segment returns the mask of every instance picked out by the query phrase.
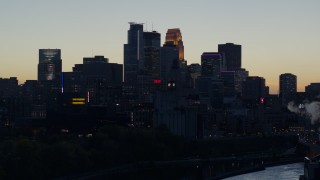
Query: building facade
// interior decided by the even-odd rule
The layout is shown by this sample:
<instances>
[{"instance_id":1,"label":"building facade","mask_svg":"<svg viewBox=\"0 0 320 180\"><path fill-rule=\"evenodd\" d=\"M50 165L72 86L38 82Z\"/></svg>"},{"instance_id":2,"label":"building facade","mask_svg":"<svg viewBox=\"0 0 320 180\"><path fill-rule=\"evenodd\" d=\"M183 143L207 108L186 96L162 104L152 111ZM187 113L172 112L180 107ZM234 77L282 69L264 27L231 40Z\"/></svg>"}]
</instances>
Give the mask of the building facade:
<instances>
[{"instance_id":1,"label":"building facade","mask_svg":"<svg viewBox=\"0 0 320 180\"><path fill-rule=\"evenodd\" d=\"M61 75L62 69L61 50L59 49L39 49L39 55L38 74L38 81L52 80L59 79Z\"/></svg>"},{"instance_id":2,"label":"building facade","mask_svg":"<svg viewBox=\"0 0 320 180\"><path fill-rule=\"evenodd\" d=\"M218 47L218 52L224 54L225 61L225 65L226 70L235 70L241 68L241 45L237 45L232 43L227 43L225 44L219 44Z\"/></svg>"},{"instance_id":3,"label":"building facade","mask_svg":"<svg viewBox=\"0 0 320 180\"><path fill-rule=\"evenodd\" d=\"M281 102L283 106L285 106L291 101L295 100L295 96L297 91L297 77L294 75L290 73L284 73L286 74L281 74L279 78L279 93Z\"/></svg>"},{"instance_id":4,"label":"building facade","mask_svg":"<svg viewBox=\"0 0 320 180\"><path fill-rule=\"evenodd\" d=\"M135 85L137 82L137 76L139 69L143 69L144 65L144 59L143 61L144 55L143 28L143 24L130 22L130 28L128 31L128 40L127 44L124 44L124 81L125 83Z\"/></svg>"},{"instance_id":5,"label":"building facade","mask_svg":"<svg viewBox=\"0 0 320 180\"><path fill-rule=\"evenodd\" d=\"M219 53L209 52L204 52L201 56L201 75L204 76L209 76L216 79L220 79L221 75L221 71L223 70L223 54Z\"/></svg>"},{"instance_id":6,"label":"building facade","mask_svg":"<svg viewBox=\"0 0 320 180\"><path fill-rule=\"evenodd\" d=\"M172 29L168 29L167 33L166 34L165 44L171 44L177 46L179 50L179 59L180 61L184 61L184 47L182 39L182 35L180 30L179 28L176 28Z\"/></svg>"},{"instance_id":7,"label":"building facade","mask_svg":"<svg viewBox=\"0 0 320 180\"><path fill-rule=\"evenodd\" d=\"M260 102L263 103L264 99L266 96L265 92L266 92L265 80L263 77L253 76L248 76L243 86L243 99L253 103L253 104L260 103Z\"/></svg>"}]
</instances>

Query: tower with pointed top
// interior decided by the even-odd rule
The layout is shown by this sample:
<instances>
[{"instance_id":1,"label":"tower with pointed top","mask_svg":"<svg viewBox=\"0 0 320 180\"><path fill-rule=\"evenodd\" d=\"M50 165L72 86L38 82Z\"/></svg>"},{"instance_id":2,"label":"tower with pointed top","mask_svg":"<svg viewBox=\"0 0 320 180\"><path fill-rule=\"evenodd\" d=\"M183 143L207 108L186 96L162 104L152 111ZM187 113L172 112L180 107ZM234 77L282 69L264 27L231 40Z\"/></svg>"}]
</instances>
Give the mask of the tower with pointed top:
<instances>
[{"instance_id":1,"label":"tower with pointed top","mask_svg":"<svg viewBox=\"0 0 320 180\"><path fill-rule=\"evenodd\" d=\"M179 59L180 61L184 61L184 46L183 44L181 32L179 28L175 28L173 29L168 29L167 34L166 32L166 37L165 44L168 45L174 45L178 47L179 51Z\"/></svg>"}]
</instances>

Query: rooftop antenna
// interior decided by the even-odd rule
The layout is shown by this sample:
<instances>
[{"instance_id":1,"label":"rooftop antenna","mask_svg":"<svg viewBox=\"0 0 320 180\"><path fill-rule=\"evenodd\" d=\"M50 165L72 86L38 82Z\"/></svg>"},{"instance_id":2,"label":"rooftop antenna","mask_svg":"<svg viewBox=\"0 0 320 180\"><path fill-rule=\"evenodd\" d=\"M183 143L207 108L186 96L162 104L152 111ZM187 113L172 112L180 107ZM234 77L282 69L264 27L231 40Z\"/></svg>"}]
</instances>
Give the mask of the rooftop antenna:
<instances>
[{"instance_id":1,"label":"rooftop antenna","mask_svg":"<svg viewBox=\"0 0 320 180\"><path fill-rule=\"evenodd\" d=\"M153 26L153 21L152 24L152 31L154 31Z\"/></svg>"}]
</instances>

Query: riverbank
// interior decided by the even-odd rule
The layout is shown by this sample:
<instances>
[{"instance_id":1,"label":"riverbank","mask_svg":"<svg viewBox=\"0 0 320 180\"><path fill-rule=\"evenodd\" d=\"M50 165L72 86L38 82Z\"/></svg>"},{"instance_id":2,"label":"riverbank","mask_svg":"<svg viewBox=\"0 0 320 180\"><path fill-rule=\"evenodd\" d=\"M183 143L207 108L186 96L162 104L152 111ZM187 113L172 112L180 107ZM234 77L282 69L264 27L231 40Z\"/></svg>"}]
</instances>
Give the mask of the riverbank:
<instances>
[{"instance_id":1,"label":"riverbank","mask_svg":"<svg viewBox=\"0 0 320 180\"><path fill-rule=\"evenodd\" d=\"M294 163L292 164L288 164L276 166L266 168L264 169L266 170L249 173L239 175L230 177L223 179L224 180L249 180L266 179L271 180L275 179L284 180L291 180L295 179L298 180L301 174L303 174L304 170L304 164L302 163Z\"/></svg>"},{"instance_id":2,"label":"riverbank","mask_svg":"<svg viewBox=\"0 0 320 180\"><path fill-rule=\"evenodd\" d=\"M295 158L282 160L278 162L265 163L264 166L265 168L270 167L283 165L297 163L303 163L304 161L304 157L299 157Z\"/></svg>"},{"instance_id":3,"label":"riverbank","mask_svg":"<svg viewBox=\"0 0 320 180\"><path fill-rule=\"evenodd\" d=\"M187 171L187 176L193 177L197 179L213 177L226 173L257 167L266 162L276 162L285 155L282 155L288 150L298 146L298 138L294 136L267 136L227 138L200 140L193 140L173 135L165 128L152 129L152 128L143 129L114 126L105 126L96 130L89 136L78 136L78 134L66 133L55 133L44 132L32 137L24 136L20 136L17 130L1 137L0 144L0 179L51 179L76 175L78 177L98 174L102 176L127 173L128 177L136 176L138 180L141 177L154 177L155 174L163 174L163 179L168 179L175 175L176 179L180 177L184 177ZM293 155L300 154L299 147ZM148 176L143 175L148 172Z\"/></svg>"},{"instance_id":4,"label":"riverbank","mask_svg":"<svg viewBox=\"0 0 320 180\"><path fill-rule=\"evenodd\" d=\"M226 173L222 175L215 177L211 178L211 180L218 180L227 178L232 177L249 173L261 171L263 171L267 169L265 168L279 166L284 165L297 163L301 163L303 162L303 158L299 157L298 158L294 158L290 159L282 160L278 162L273 162L267 163L257 167L248 168L234 171Z\"/></svg>"},{"instance_id":5,"label":"riverbank","mask_svg":"<svg viewBox=\"0 0 320 180\"><path fill-rule=\"evenodd\" d=\"M265 170L265 167L264 166L260 166L258 167L248 168L244 169L231 172L226 173L222 175L217 176L212 178L209 179L211 180L219 180L227 178L236 176L240 175L254 172L261 171Z\"/></svg>"},{"instance_id":6,"label":"riverbank","mask_svg":"<svg viewBox=\"0 0 320 180\"><path fill-rule=\"evenodd\" d=\"M283 159L276 162L272 162L264 164L263 163L259 164L259 162L264 162L257 158L261 161L256 161L251 157L246 158L226 157L219 157L221 158L201 159L175 160L173 161L159 161L149 162L149 161L134 163L103 170L82 174L60 178L57 180L76 179L124 179L128 178L133 179L180 179L185 177L199 179L205 179L218 180L231 177L254 172L262 171L269 167L295 163L302 162L300 157ZM255 162L255 164L251 164L246 167L244 166L240 166L241 163L250 161L251 162ZM239 166L241 167L235 167L231 170L230 165Z\"/></svg>"}]
</instances>

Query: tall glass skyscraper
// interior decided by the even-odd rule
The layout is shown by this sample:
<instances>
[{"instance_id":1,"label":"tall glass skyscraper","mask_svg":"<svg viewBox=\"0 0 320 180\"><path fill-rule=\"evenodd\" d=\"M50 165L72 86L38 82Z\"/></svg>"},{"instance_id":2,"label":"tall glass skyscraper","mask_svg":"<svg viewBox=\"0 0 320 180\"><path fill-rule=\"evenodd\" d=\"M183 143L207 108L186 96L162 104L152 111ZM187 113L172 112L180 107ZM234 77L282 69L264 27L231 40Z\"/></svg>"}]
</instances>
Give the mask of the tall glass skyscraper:
<instances>
[{"instance_id":1,"label":"tall glass skyscraper","mask_svg":"<svg viewBox=\"0 0 320 180\"><path fill-rule=\"evenodd\" d=\"M160 57L161 61L160 63L161 69L161 73L160 73L162 84L161 82L162 88L162 89L166 89L166 88L168 81L172 80L171 75L172 69L178 69L179 65L178 63L179 61L179 48L176 46L167 44L162 47L161 46Z\"/></svg>"},{"instance_id":2,"label":"tall glass skyscraper","mask_svg":"<svg viewBox=\"0 0 320 180\"><path fill-rule=\"evenodd\" d=\"M218 79L220 78L221 72L223 69L223 55L220 53L208 52L204 52L201 56L201 64L202 68L201 69L201 75L204 76L209 76L213 78Z\"/></svg>"},{"instance_id":3,"label":"tall glass skyscraper","mask_svg":"<svg viewBox=\"0 0 320 180\"><path fill-rule=\"evenodd\" d=\"M155 31L151 32L145 32L143 33L144 43L144 66L144 70L146 74L152 75L153 79L159 79L160 77L160 43L161 45L160 38L161 37L160 33L159 33Z\"/></svg>"},{"instance_id":4,"label":"tall glass skyscraper","mask_svg":"<svg viewBox=\"0 0 320 180\"><path fill-rule=\"evenodd\" d=\"M39 55L38 74L38 79L39 81L50 80L54 80L60 77L61 75L62 69L61 50L59 49L39 49Z\"/></svg>"},{"instance_id":5,"label":"tall glass skyscraper","mask_svg":"<svg viewBox=\"0 0 320 180\"><path fill-rule=\"evenodd\" d=\"M224 65L227 70L236 70L241 68L241 45L237 45L232 43L228 43L224 44L219 44L218 47L218 52L224 54L225 62L226 64Z\"/></svg>"},{"instance_id":6,"label":"tall glass skyscraper","mask_svg":"<svg viewBox=\"0 0 320 180\"><path fill-rule=\"evenodd\" d=\"M144 65L144 59L143 61L144 56L144 52L143 31L143 24L130 22L130 28L128 31L128 40L127 44L124 44L124 82L130 84L135 84L137 81L137 76L139 69L143 69Z\"/></svg>"}]
</instances>

